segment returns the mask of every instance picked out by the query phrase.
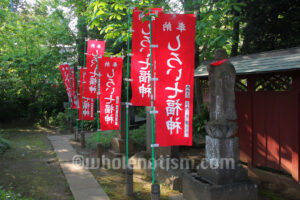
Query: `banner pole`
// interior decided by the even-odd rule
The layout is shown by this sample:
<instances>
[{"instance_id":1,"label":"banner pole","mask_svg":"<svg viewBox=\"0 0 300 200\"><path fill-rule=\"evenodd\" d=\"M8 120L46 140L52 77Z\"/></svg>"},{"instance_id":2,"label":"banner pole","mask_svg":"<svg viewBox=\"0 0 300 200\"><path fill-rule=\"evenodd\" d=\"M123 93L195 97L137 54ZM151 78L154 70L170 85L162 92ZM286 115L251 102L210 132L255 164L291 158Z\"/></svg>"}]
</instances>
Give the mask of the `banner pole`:
<instances>
[{"instance_id":1,"label":"banner pole","mask_svg":"<svg viewBox=\"0 0 300 200\"><path fill-rule=\"evenodd\" d=\"M100 79L99 81L100 77L99 71L98 60L98 53L97 56L97 140L99 145L100 141L100 118L99 114L100 116L99 103L100 87Z\"/></svg>"},{"instance_id":2,"label":"banner pole","mask_svg":"<svg viewBox=\"0 0 300 200\"><path fill-rule=\"evenodd\" d=\"M153 149L157 146L156 144L155 133L154 124L155 126L154 119L155 121L154 115L156 112L154 108L154 82L153 63L153 56L152 33L152 17L151 12L152 10L149 11L150 19L150 55L151 61L150 65L151 73L151 111L151 128L152 142L151 146L152 150L152 177L151 194L151 198L152 200L156 200L160 199L160 185L155 183L155 169L156 165L155 160L155 149Z\"/></svg>"},{"instance_id":3,"label":"banner pole","mask_svg":"<svg viewBox=\"0 0 300 200\"><path fill-rule=\"evenodd\" d=\"M127 81L126 84L126 166L130 165L129 164L128 160L129 160L129 141L129 103L128 105L129 99L129 81ZM130 73L130 66L129 68L130 62L130 56L129 56L131 52L130 43L130 29L131 23L130 6L128 9L128 30L127 37L128 35L127 46L127 79L129 79Z\"/></svg>"},{"instance_id":4,"label":"banner pole","mask_svg":"<svg viewBox=\"0 0 300 200\"><path fill-rule=\"evenodd\" d=\"M86 51L87 41L85 38L84 51L84 63L83 68L82 83L83 81L82 85L83 89L82 87L81 103L81 132L83 132L84 123L83 112L84 95L84 91L85 79L85 75L86 61L86 57L85 53Z\"/></svg>"},{"instance_id":5,"label":"banner pole","mask_svg":"<svg viewBox=\"0 0 300 200\"><path fill-rule=\"evenodd\" d=\"M127 37L128 35L127 44L127 71L126 90L126 172L125 170L126 176L126 192L127 196L132 196L133 194L133 166L129 164L129 89L130 69L130 62L131 48L130 43L131 43L130 39L131 21L131 12L130 10L135 8L129 6L128 9L127 13L128 21L128 30Z\"/></svg>"},{"instance_id":6,"label":"banner pole","mask_svg":"<svg viewBox=\"0 0 300 200\"><path fill-rule=\"evenodd\" d=\"M155 144L154 126L154 100L153 77L153 58L152 41L152 20L151 11L148 12L150 12L149 16L150 14L150 55L151 61L150 65L151 73L151 109L151 127L152 145L152 184L155 184L155 150L153 145Z\"/></svg>"},{"instance_id":7,"label":"banner pole","mask_svg":"<svg viewBox=\"0 0 300 200\"><path fill-rule=\"evenodd\" d=\"M80 80L79 81L80 77L79 79L80 75L79 74L80 72L79 67L77 67L76 74L77 92L77 114L76 125L75 136L75 140L79 139L78 138L79 121L79 97L80 99L79 94Z\"/></svg>"},{"instance_id":8,"label":"banner pole","mask_svg":"<svg viewBox=\"0 0 300 200\"><path fill-rule=\"evenodd\" d=\"M69 80L70 84L70 91L69 106L69 113L70 125L70 129L72 133L72 112L71 108L72 100L72 93L71 95L72 91L72 84L71 71L71 67L69 64L69 78L70 82Z\"/></svg>"}]
</instances>

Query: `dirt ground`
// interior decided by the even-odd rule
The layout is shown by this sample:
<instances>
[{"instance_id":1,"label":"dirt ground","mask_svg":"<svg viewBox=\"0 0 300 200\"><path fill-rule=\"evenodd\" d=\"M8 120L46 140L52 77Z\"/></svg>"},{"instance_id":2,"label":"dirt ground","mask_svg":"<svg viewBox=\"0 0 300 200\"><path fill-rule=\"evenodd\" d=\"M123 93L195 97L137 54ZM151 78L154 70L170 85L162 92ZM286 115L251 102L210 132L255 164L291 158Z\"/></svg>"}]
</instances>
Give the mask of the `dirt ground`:
<instances>
[{"instance_id":1,"label":"dirt ground","mask_svg":"<svg viewBox=\"0 0 300 200\"><path fill-rule=\"evenodd\" d=\"M259 187L259 193L260 199L258 200L274 200L300 200L300 184L299 184L291 177L292 176L287 174L276 172L272 172L270 171L257 168L251 168L253 169L248 169L248 173L249 177L257 182ZM245 166L243 167L247 168L249 167Z\"/></svg>"},{"instance_id":2,"label":"dirt ground","mask_svg":"<svg viewBox=\"0 0 300 200\"><path fill-rule=\"evenodd\" d=\"M35 199L48 200L69 200L73 199L67 183L59 165L56 155L52 148L50 143L47 138L47 134L56 134L56 132L52 130L43 128L31 128L15 129L9 128L11 129L0 129L0 136L11 141L11 148L3 154L5 155L0 156L0 186L4 187L4 189L10 189L17 193L19 193L23 196Z\"/></svg>"},{"instance_id":3,"label":"dirt ground","mask_svg":"<svg viewBox=\"0 0 300 200\"><path fill-rule=\"evenodd\" d=\"M257 168L249 170L249 177L254 180L258 183L258 200L300 200L300 185L293 180L290 176L278 173L273 173L265 170L255 169ZM94 175L102 187L112 200L127 200L131 199L138 200L145 200L150 199L150 195L151 179L143 175L134 174L134 188L135 196L131 198L124 197L125 185L124 187L125 180L124 171L109 170L102 168L101 169L91 170ZM197 160L199 160L205 156L204 148L200 149L198 148L190 147L188 148L182 148L180 152L180 156L182 156ZM92 150L86 149L81 149L80 144L71 140L71 145L75 148L78 153L83 155L87 157L96 157L96 152ZM171 190L164 186L161 187L162 193L162 199L168 199L169 196L179 194L179 192Z\"/></svg>"},{"instance_id":4,"label":"dirt ground","mask_svg":"<svg viewBox=\"0 0 300 200\"><path fill-rule=\"evenodd\" d=\"M134 174L134 195L131 197L127 197L125 194L125 172L122 170L115 170L103 168L96 169L90 170L99 183L103 189L107 194L111 200L151 200L151 178L144 175L138 174ZM82 149L80 146L80 143L70 140L73 147L78 153L87 157L96 158L96 152L92 150L86 148ZM161 184L161 200L168 200L170 196L179 194L179 192L171 190L165 186ZM107 151L105 151L105 157L111 157Z\"/></svg>"},{"instance_id":5,"label":"dirt ground","mask_svg":"<svg viewBox=\"0 0 300 200\"><path fill-rule=\"evenodd\" d=\"M0 129L0 136L10 140L12 148L0 157L0 185L6 189L10 189L26 197L31 197L35 199L50 200L69 200L73 199L67 183L58 163L57 158L47 138L47 134L58 134L55 130L48 129L39 127L40 128L24 128L20 129L14 128L10 128ZM124 171L101 168L101 169L90 170L112 200L145 200L150 199L151 178L142 175L134 174L134 196L130 198L124 195L125 187L125 180ZM300 185L297 183L288 175L270 172L255 168L249 170L249 176L253 179L258 182L259 188L259 200L300 200ZM181 152L181 156L189 157L195 159L201 159L204 155L204 149L192 148L184 148ZM70 141L79 154L87 156L95 157L95 151L87 149L81 149L78 142ZM161 185L161 199L164 200L168 199L170 195L180 194L176 191L169 190L166 186Z\"/></svg>"}]
</instances>

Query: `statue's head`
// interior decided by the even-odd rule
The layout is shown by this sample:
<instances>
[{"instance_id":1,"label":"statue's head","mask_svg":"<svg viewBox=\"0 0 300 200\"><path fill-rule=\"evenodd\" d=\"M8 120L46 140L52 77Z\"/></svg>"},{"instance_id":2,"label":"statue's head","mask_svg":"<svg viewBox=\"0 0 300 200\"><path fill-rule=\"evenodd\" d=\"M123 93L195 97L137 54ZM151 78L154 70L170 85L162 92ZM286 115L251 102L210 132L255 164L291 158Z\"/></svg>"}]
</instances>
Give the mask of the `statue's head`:
<instances>
[{"instance_id":1,"label":"statue's head","mask_svg":"<svg viewBox=\"0 0 300 200\"><path fill-rule=\"evenodd\" d=\"M228 55L225 49L217 49L215 52L214 57L215 55L215 60L221 60L229 58L228 57Z\"/></svg>"}]
</instances>

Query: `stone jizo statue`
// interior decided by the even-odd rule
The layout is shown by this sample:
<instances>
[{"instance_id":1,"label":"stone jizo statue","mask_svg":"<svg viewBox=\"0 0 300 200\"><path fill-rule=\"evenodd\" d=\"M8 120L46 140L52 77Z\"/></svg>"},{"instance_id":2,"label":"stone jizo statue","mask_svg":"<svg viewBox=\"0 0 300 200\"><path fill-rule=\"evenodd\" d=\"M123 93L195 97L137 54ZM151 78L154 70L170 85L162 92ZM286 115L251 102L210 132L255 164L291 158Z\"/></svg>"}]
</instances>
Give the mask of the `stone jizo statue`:
<instances>
[{"instance_id":1,"label":"stone jizo statue","mask_svg":"<svg viewBox=\"0 0 300 200\"><path fill-rule=\"evenodd\" d=\"M233 137L237 129L236 123L234 122L237 118L235 106L235 95L234 91L235 85L236 74L234 66L229 62L227 52L223 49L218 49L215 53L215 62L208 66L209 79L210 99L210 121L207 123L206 130L210 136L215 137L221 138L228 137Z\"/></svg>"}]
</instances>

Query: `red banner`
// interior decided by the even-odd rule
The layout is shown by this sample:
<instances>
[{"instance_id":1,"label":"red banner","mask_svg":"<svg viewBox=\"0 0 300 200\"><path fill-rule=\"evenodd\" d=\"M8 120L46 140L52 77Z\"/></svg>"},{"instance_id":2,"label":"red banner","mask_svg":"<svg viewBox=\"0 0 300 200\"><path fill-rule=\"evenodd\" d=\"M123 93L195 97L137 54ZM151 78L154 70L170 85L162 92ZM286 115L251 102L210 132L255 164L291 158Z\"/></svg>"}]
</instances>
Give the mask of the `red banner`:
<instances>
[{"instance_id":1,"label":"red banner","mask_svg":"<svg viewBox=\"0 0 300 200\"><path fill-rule=\"evenodd\" d=\"M86 66L87 70L86 69L85 83L84 96L88 98L97 98L97 56L99 58L103 56L104 56L105 46L105 41L89 40L88 39L87 46Z\"/></svg>"},{"instance_id":2,"label":"red banner","mask_svg":"<svg viewBox=\"0 0 300 200\"><path fill-rule=\"evenodd\" d=\"M101 84L100 89L100 118L101 130L119 130L120 115L121 95L122 73L122 69L123 59L120 57L103 57L100 59L99 71L101 76L100 77Z\"/></svg>"},{"instance_id":3,"label":"red banner","mask_svg":"<svg viewBox=\"0 0 300 200\"><path fill-rule=\"evenodd\" d=\"M72 109L78 109L79 105L78 98L77 90L77 86L74 70L74 68L71 68L71 97L72 101L71 106Z\"/></svg>"},{"instance_id":4,"label":"red banner","mask_svg":"<svg viewBox=\"0 0 300 200\"><path fill-rule=\"evenodd\" d=\"M132 83L131 81L132 91L132 98L131 103L135 106L151 106L150 96L151 98L151 84L150 80L151 76L150 67L150 38L149 21L142 22L142 18L144 17L144 13L139 10L133 10L133 29L134 31L132 35L132 53L133 55L131 61L131 75ZM162 12L163 10L159 8L153 8L152 11L153 13L155 11Z\"/></svg>"},{"instance_id":5,"label":"red banner","mask_svg":"<svg viewBox=\"0 0 300 200\"><path fill-rule=\"evenodd\" d=\"M79 93L80 93L79 98L79 120L82 120L82 114L83 116L83 120L94 120L94 100L93 98L89 98L83 97L83 106L82 104L83 86L83 80L85 75L85 71L82 67L80 70L80 76Z\"/></svg>"},{"instance_id":6,"label":"red banner","mask_svg":"<svg viewBox=\"0 0 300 200\"><path fill-rule=\"evenodd\" d=\"M70 102L72 102L71 95L70 79L70 68L68 64L64 64L59 66L61 72L65 87L66 87L67 94Z\"/></svg>"},{"instance_id":7,"label":"red banner","mask_svg":"<svg viewBox=\"0 0 300 200\"><path fill-rule=\"evenodd\" d=\"M98 56L104 55L105 47L105 41L92 40L88 40L87 45L87 54L90 55L97 55L98 53Z\"/></svg>"},{"instance_id":8,"label":"red banner","mask_svg":"<svg viewBox=\"0 0 300 200\"><path fill-rule=\"evenodd\" d=\"M153 23L153 43L159 47L154 49L155 53L156 66L156 77L159 79L156 82L156 94L154 103L155 105L155 109L159 112L155 115L156 119L156 143L161 146L192 145L192 128L193 106L194 69L195 43L195 29L196 17L192 14L164 14L160 13L157 18Z\"/></svg>"},{"instance_id":9,"label":"red banner","mask_svg":"<svg viewBox=\"0 0 300 200\"><path fill-rule=\"evenodd\" d=\"M97 98L97 55L87 55L86 60L86 68L85 73L86 71L85 78L85 83L84 92L84 96L88 98ZM99 62L98 65L99 67Z\"/></svg>"}]
</instances>

